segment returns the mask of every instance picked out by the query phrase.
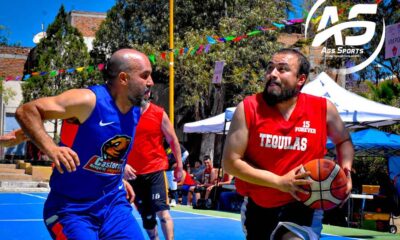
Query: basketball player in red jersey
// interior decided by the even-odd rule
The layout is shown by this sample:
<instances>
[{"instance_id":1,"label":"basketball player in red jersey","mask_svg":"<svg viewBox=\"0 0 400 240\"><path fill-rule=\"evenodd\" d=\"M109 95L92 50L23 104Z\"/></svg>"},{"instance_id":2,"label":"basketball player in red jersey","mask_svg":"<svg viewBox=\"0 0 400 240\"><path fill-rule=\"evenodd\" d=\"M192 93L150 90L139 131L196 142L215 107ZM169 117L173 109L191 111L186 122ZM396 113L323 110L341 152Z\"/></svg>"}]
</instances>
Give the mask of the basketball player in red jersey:
<instances>
[{"instance_id":1,"label":"basketball player in red jersey","mask_svg":"<svg viewBox=\"0 0 400 240\"><path fill-rule=\"evenodd\" d=\"M247 239L269 239L274 232L273 239L301 239L298 234L294 233L286 228L277 228L278 222L289 222L294 223L303 230L309 233L311 239L317 239L322 229L322 211L310 209L298 201L297 192L305 192L299 187L310 183L305 178L309 173L297 173L301 166L312 159L323 158L326 153L325 147L328 136L336 146L338 163L348 174L347 192L351 192L352 184L350 175L354 154L352 142L335 106L324 98L312 96L300 92L308 77L310 65L305 56L295 49L282 49L273 55L267 66L265 78L266 84L263 92L245 98L237 107L228 133L223 156L223 166L226 172L237 177L235 182L238 193L246 197L242 207L242 222Z\"/></svg>"},{"instance_id":2,"label":"basketball player in red jersey","mask_svg":"<svg viewBox=\"0 0 400 240\"><path fill-rule=\"evenodd\" d=\"M163 144L164 138L169 144L177 162L177 166L174 171L174 176L177 181L181 180L183 170L180 145L174 129L164 109L154 104L149 101L150 93L145 97L146 102L141 106L142 114L136 129L135 138L132 149L129 153L127 159L127 164L125 168L125 178L129 181L135 192L135 203L142 218L143 225L150 239L155 240L159 239L159 235L157 229L157 221L156 216L159 218L165 239L170 240L174 239L174 232L173 221L169 212L170 209L168 201L168 183L165 172L168 167L168 159Z\"/></svg>"}]
</instances>

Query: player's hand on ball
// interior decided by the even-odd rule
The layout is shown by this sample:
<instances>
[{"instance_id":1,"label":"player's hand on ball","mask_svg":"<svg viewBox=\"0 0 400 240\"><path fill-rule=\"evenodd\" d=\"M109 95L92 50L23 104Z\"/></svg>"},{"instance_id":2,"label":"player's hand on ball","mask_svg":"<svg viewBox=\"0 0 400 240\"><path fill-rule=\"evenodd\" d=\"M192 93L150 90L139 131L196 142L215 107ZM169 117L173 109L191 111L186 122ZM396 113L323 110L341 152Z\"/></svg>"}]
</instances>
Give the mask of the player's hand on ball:
<instances>
[{"instance_id":1,"label":"player's hand on ball","mask_svg":"<svg viewBox=\"0 0 400 240\"><path fill-rule=\"evenodd\" d=\"M80 161L78 156L75 151L68 147L58 146L49 151L48 155L50 159L52 159L55 164L56 169L62 174L64 172L61 166L62 163L68 172L71 172L76 171L76 167L80 165Z\"/></svg>"},{"instance_id":2,"label":"player's hand on ball","mask_svg":"<svg viewBox=\"0 0 400 240\"><path fill-rule=\"evenodd\" d=\"M279 190L283 192L287 192L291 194L295 199L299 201L301 199L297 196L296 192L300 192L305 194L309 193L300 187L300 186L304 185L308 185L311 184L311 181L306 179L309 175L309 172L304 172L298 171L301 169L302 165L299 166L290 171L286 174L280 177Z\"/></svg>"}]
</instances>

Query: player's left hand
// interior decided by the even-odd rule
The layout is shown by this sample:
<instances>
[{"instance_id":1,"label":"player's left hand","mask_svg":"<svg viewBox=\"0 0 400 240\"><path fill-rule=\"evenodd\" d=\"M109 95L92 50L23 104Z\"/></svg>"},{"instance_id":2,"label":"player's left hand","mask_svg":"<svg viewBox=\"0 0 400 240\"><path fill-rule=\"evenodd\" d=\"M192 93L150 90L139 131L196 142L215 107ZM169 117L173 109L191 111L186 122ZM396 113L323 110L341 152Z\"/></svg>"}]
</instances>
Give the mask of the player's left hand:
<instances>
[{"instance_id":1,"label":"player's left hand","mask_svg":"<svg viewBox=\"0 0 400 240\"><path fill-rule=\"evenodd\" d=\"M174 181L179 182L181 181L183 174L183 168L181 167L176 167L174 170Z\"/></svg>"},{"instance_id":2,"label":"player's left hand","mask_svg":"<svg viewBox=\"0 0 400 240\"><path fill-rule=\"evenodd\" d=\"M126 197L129 202L129 203L133 203L134 202L135 194L133 189L131 185L124 179L123 180L124 187L126 191L127 192Z\"/></svg>"}]
</instances>

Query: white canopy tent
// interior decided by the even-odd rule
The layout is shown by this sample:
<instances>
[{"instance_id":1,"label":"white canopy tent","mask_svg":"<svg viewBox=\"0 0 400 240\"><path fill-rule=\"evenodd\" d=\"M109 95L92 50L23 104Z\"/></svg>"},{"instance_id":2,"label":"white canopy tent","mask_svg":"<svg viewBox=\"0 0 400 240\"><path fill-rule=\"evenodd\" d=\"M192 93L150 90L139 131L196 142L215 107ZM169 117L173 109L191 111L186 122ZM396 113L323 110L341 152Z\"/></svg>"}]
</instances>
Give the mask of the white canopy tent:
<instances>
[{"instance_id":1,"label":"white canopy tent","mask_svg":"<svg viewBox=\"0 0 400 240\"><path fill-rule=\"evenodd\" d=\"M184 132L187 133L222 133L225 125L225 131L228 131L230 126L230 122L233 114L236 108L234 107L229 107L231 108L227 108L225 112L213 117L194 122L184 124Z\"/></svg>"},{"instance_id":2,"label":"white canopy tent","mask_svg":"<svg viewBox=\"0 0 400 240\"><path fill-rule=\"evenodd\" d=\"M304 86L302 92L317 96L325 97L335 104L343 121L345 122L347 127L352 128L360 128L369 126L376 127L394 124L395 123L400 122L400 108L390 106L375 102L348 91L336 84L327 74L323 72L317 76L317 78ZM225 125L225 131L229 129L230 124L229 121L235 110L235 106L227 109L226 112L219 115L195 122L187 123L184 126L184 133L222 133ZM225 124L225 119L227 119L227 123Z\"/></svg>"},{"instance_id":3,"label":"white canopy tent","mask_svg":"<svg viewBox=\"0 0 400 240\"><path fill-rule=\"evenodd\" d=\"M390 125L400 121L400 109L398 108L372 101L356 94L348 91L336 84L327 74L323 72L317 76L317 78L304 86L302 92L318 96L325 97L335 104L343 121L345 122L347 127L353 128L369 126L376 127Z\"/></svg>"}]
</instances>

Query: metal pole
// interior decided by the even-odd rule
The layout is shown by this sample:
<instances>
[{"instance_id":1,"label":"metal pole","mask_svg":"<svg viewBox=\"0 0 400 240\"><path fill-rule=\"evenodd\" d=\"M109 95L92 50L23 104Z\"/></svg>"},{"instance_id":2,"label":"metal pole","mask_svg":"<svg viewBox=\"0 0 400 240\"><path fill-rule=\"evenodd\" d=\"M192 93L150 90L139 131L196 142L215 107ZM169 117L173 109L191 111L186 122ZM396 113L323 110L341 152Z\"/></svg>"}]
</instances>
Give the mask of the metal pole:
<instances>
[{"instance_id":1,"label":"metal pole","mask_svg":"<svg viewBox=\"0 0 400 240\"><path fill-rule=\"evenodd\" d=\"M174 41L173 37L174 33L173 29L174 27L173 23L174 23L173 17L174 15L174 0L170 0L169 3L170 13L169 36L170 34L169 45L170 50L169 53L169 104L169 117L173 127L174 125L174 50L173 52L174 46Z\"/></svg>"}]
</instances>

